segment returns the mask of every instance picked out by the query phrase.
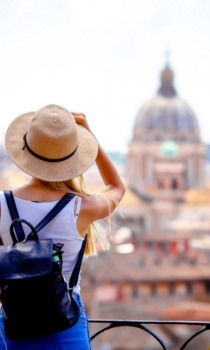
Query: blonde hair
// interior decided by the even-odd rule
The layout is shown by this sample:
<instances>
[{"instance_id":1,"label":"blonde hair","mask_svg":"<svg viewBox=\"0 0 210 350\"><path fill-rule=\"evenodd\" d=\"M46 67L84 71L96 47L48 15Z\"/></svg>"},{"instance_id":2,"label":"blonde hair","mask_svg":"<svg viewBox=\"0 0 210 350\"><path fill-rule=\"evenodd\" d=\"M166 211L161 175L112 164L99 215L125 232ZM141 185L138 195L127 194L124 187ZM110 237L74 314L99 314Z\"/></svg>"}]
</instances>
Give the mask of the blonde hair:
<instances>
[{"instance_id":1,"label":"blonde hair","mask_svg":"<svg viewBox=\"0 0 210 350\"><path fill-rule=\"evenodd\" d=\"M104 250L108 250L110 245L108 240L108 236L107 236L101 226L101 230L97 228L95 224L93 223L92 223L89 228L87 234L87 240L85 250L85 255L93 255L97 254L97 251L101 249ZM50 182L42 180L42 183L46 186L50 188L60 190L65 192L70 193L84 197L88 195L93 195L95 194L90 194L86 192L85 185L83 175L81 175L76 178L65 181L57 182Z\"/></svg>"}]
</instances>

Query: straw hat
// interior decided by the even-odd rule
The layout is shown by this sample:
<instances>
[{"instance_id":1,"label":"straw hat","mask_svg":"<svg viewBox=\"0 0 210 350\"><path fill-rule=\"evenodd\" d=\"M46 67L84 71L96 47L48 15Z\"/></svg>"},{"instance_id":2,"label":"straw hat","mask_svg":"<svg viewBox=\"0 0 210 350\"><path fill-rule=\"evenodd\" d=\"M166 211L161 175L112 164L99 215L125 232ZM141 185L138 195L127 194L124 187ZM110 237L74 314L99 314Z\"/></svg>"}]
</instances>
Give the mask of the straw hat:
<instances>
[{"instance_id":1,"label":"straw hat","mask_svg":"<svg viewBox=\"0 0 210 350\"><path fill-rule=\"evenodd\" d=\"M89 131L76 123L74 118L70 112L61 106L55 105L48 105L35 112L26 113L14 119L8 128L6 135L5 142L8 153L13 162L24 172L34 177L48 181L64 181L78 176L88 169L94 161L97 155L98 149L97 141Z\"/></svg>"}]
</instances>

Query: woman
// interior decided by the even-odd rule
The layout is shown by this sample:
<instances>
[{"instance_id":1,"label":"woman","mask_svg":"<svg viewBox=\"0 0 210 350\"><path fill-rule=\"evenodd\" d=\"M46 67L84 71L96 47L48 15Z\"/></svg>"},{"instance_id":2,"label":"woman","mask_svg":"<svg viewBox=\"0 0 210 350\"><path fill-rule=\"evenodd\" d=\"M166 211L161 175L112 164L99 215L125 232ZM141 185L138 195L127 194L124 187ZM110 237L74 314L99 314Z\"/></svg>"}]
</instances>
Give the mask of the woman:
<instances>
[{"instance_id":1,"label":"woman","mask_svg":"<svg viewBox=\"0 0 210 350\"><path fill-rule=\"evenodd\" d=\"M96 253L96 248L100 243L103 248L107 248L108 244L107 238L94 229L93 223L110 215L122 199L125 189L116 169L91 132L84 114L70 112L61 106L49 105L37 111L21 115L12 122L7 130L5 142L8 153L13 162L24 172L32 177L24 186L15 189L13 193L20 217L26 219L35 226L50 210L65 193L71 193L75 195L73 199L55 218L44 230L39 232L40 239L49 238L64 244L63 263L63 271L65 278L69 279L84 238L87 233L86 255ZM1 349L20 350L38 350L91 349L89 337L87 316L80 295L80 280L74 290L75 295L83 310L77 324L66 330L44 337L28 340L12 340L5 337L2 324L1 331ZM83 186L82 174L95 162L105 186L104 192L91 195L86 193ZM4 245L12 243L9 233L11 221L3 192L0 194L1 217L0 222L0 236Z\"/></svg>"}]
</instances>

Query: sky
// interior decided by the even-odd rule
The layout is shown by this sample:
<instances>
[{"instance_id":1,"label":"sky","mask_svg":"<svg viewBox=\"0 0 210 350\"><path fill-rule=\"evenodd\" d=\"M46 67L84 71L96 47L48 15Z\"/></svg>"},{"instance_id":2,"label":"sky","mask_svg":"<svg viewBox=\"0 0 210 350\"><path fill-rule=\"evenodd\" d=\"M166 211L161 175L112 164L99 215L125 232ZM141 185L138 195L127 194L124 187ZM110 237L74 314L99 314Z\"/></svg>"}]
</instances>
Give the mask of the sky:
<instances>
[{"instance_id":1,"label":"sky","mask_svg":"<svg viewBox=\"0 0 210 350\"><path fill-rule=\"evenodd\" d=\"M0 140L4 143L4 134L9 124L14 118L23 113L36 110L48 104L59 104L72 111L85 113L90 125L103 147L108 151L125 152L132 137L133 127L137 115L143 104L155 95L159 85L160 72L168 59L175 75L175 86L179 95L189 104L197 116L200 127L201 139L210 144L210 0L0 0L0 124Z\"/></svg>"}]
</instances>

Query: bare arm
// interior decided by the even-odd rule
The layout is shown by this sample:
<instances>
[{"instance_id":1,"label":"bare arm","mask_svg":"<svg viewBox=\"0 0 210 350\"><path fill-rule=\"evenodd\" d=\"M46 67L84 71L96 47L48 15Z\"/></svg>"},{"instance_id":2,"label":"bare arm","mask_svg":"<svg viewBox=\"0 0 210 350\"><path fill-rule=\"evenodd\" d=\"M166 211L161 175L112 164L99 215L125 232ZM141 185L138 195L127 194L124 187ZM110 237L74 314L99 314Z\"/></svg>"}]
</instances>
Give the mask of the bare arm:
<instances>
[{"instance_id":1,"label":"bare arm","mask_svg":"<svg viewBox=\"0 0 210 350\"><path fill-rule=\"evenodd\" d=\"M114 210L121 200L125 192L125 187L119 175L117 170L112 162L107 155L99 143L98 144L98 154L96 160L96 164L98 169L106 188L102 195L95 196L91 196L87 197L82 200L82 209L83 218L89 224L94 221L105 217L109 215ZM75 118L76 122L84 127L91 132L90 128L84 115L80 113L72 113Z\"/></svg>"}]
</instances>

